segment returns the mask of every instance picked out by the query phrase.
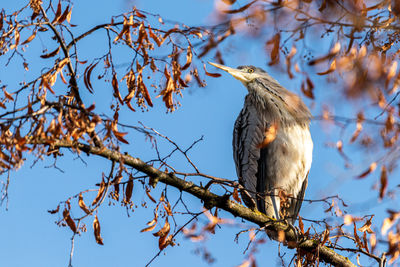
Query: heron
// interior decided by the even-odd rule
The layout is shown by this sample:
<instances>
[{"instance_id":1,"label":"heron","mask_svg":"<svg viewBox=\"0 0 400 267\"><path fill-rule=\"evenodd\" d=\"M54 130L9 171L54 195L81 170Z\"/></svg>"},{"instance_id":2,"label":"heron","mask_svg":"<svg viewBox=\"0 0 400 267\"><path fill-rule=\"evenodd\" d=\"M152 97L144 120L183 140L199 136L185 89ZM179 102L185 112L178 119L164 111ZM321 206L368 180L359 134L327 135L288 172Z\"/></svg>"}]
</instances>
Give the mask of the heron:
<instances>
[{"instance_id":1,"label":"heron","mask_svg":"<svg viewBox=\"0 0 400 267\"><path fill-rule=\"evenodd\" d=\"M241 195L245 205L252 209L256 209L270 217L279 220L286 220L293 224L297 219L304 197L308 182L308 176L312 160L313 144L309 128L311 117L311 113L299 96L283 87L263 69L252 66L241 66L234 68L211 62L210 64L229 73L246 87L248 92L245 98L244 105L234 125L233 138L233 153L238 179L242 186Z\"/></svg>"}]
</instances>

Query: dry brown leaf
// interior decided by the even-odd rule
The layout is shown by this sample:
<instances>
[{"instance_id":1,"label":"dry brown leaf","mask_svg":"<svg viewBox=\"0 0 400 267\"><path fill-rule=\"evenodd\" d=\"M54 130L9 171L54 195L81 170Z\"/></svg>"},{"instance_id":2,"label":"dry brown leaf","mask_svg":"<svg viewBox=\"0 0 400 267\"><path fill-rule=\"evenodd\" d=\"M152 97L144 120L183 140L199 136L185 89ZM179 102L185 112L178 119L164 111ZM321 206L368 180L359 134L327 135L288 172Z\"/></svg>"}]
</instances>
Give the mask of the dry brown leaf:
<instances>
[{"instance_id":1,"label":"dry brown leaf","mask_svg":"<svg viewBox=\"0 0 400 267\"><path fill-rule=\"evenodd\" d=\"M145 99L147 103L150 107L153 107L153 104L149 93L145 84L141 78L141 82L140 86L142 94Z\"/></svg>"},{"instance_id":2,"label":"dry brown leaf","mask_svg":"<svg viewBox=\"0 0 400 267\"><path fill-rule=\"evenodd\" d=\"M142 13L136 9L135 10L135 15L140 18L146 18L146 16Z\"/></svg>"},{"instance_id":3,"label":"dry brown leaf","mask_svg":"<svg viewBox=\"0 0 400 267\"><path fill-rule=\"evenodd\" d=\"M237 188L235 187L232 194L233 197L238 203L242 203L242 201L239 196Z\"/></svg>"},{"instance_id":4,"label":"dry brown leaf","mask_svg":"<svg viewBox=\"0 0 400 267\"><path fill-rule=\"evenodd\" d=\"M60 207L59 204L56 209L52 210L48 210L48 211L50 214L54 214L58 212Z\"/></svg>"},{"instance_id":5,"label":"dry brown leaf","mask_svg":"<svg viewBox=\"0 0 400 267\"><path fill-rule=\"evenodd\" d=\"M305 96L311 99L314 99L314 92L313 94L314 85L312 81L311 81L309 77L307 77L305 83L303 82L302 81L301 90Z\"/></svg>"},{"instance_id":6,"label":"dry brown leaf","mask_svg":"<svg viewBox=\"0 0 400 267\"><path fill-rule=\"evenodd\" d=\"M271 60L272 61L267 64L272 65L273 65L279 62L279 57L280 39L281 37L279 33L276 33L273 38L267 42L267 45L273 45L273 46L270 53Z\"/></svg>"},{"instance_id":7,"label":"dry brown leaf","mask_svg":"<svg viewBox=\"0 0 400 267\"><path fill-rule=\"evenodd\" d=\"M218 73L213 73L207 72L205 69L205 74L208 76L218 78L216 77L221 77L222 75Z\"/></svg>"},{"instance_id":8,"label":"dry brown leaf","mask_svg":"<svg viewBox=\"0 0 400 267\"><path fill-rule=\"evenodd\" d=\"M327 60L332 58L334 56L339 52L341 47L340 43L336 43L335 45L328 54L319 58L311 60L308 64L311 65L313 65L321 63ZM336 63L335 64L336 66Z\"/></svg>"},{"instance_id":9,"label":"dry brown leaf","mask_svg":"<svg viewBox=\"0 0 400 267\"><path fill-rule=\"evenodd\" d=\"M157 232L152 234L155 236L164 237L169 234L170 229L170 225L168 221L168 216L165 221L165 222L164 226Z\"/></svg>"},{"instance_id":10,"label":"dry brown leaf","mask_svg":"<svg viewBox=\"0 0 400 267\"><path fill-rule=\"evenodd\" d=\"M146 187L146 191L145 189L147 195L152 202L157 203L155 199L150 195L150 189Z\"/></svg>"},{"instance_id":11,"label":"dry brown leaf","mask_svg":"<svg viewBox=\"0 0 400 267\"><path fill-rule=\"evenodd\" d=\"M24 45L32 41L36 36L37 31L34 31L32 35L28 37L25 41L20 44L23 45Z\"/></svg>"},{"instance_id":12,"label":"dry brown leaf","mask_svg":"<svg viewBox=\"0 0 400 267\"><path fill-rule=\"evenodd\" d=\"M385 195L387 188L388 182L388 178L387 169L385 165L383 165L381 170L380 183L379 195L379 199L382 200Z\"/></svg>"},{"instance_id":13,"label":"dry brown leaf","mask_svg":"<svg viewBox=\"0 0 400 267\"><path fill-rule=\"evenodd\" d=\"M375 249L377 242L376 238L376 234L371 234L370 237L369 241L371 248L371 252L373 253Z\"/></svg>"},{"instance_id":14,"label":"dry brown leaf","mask_svg":"<svg viewBox=\"0 0 400 267\"><path fill-rule=\"evenodd\" d=\"M87 214L91 213L90 212L89 208L88 208L84 202L83 197L81 192L79 195L79 199L78 203L80 208Z\"/></svg>"},{"instance_id":15,"label":"dry brown leaf","mask_svg":"<svg viewBox=\"0 0 400 267\"><path fill-rule=\"evenodd\" d=\"M56 23L62 24L60 23L62 23L66 20L69 15L70 17L70 9L68 8L70 8L68 5L67 7L62 14L57 20Z\"/></svg>"},{"instance_id":16,"label":"dry brown leaf","mask_svg":"<svg viewBox=\"0 0 400 267\"><path fill-rule=\"evenodd\" d=\"M125 203L129 203L132 195L133 189L133 181L134 180L130 179L129 180L126 187L125 192L125 196L124 201Z\"/></svg>"},{"instance_id":17,"label":"dry brown leaf","mask_svg":"<svg viewBox=\"0 0 400 267\"><path fill-rule=\"evenodd\" d=\"M93 222L94 234L96 241L98 244L103 245L103 240L100 233L101 229L100 230L100 225L97 215L95 215L95 218Z\"/></svg>"},{"instance_id":18,"label":"dry brown leaf","mask_svg":"<svg viewBox=\"0 0 400 267\"><path fill-rule=\"evenodd\" d=\"M162 42L158 36L153 32L149 24L148 29L149 35L156 43L159 48L161 46Z\"/></svg>"},{"instance_id":19,"label":"dry brown leaf","mask_svg":"<svg viewBox=\"0 0 400 267\"><path fill-rule=\"evenodd\" d=\"M6 87L1 88L3 89L3 93L4 93L6 99L13 101L14 101L14 97L13 99L12 94L8 93L5 88Z\"/></svg>"},{"instance_id":20,"label":"dry brown leaf","mask_svg":"<svg viewBox=\"0 0 400 267\"><path fill-rule=\"evenodd\" d=\"M59 0L57 7L57 8L54 19L53 18L52 24L54 24L58 19L61 15L62 10L61 1Z\"/></svg>"},{"instance_id":21,"label":"dry brown leaf","mask_svg":"<svg viewBox=\"0 0 400 267\"><path fill-rule=\"evenodd\" d=\"M74 221L71 217L68 209L64 209L63 214L63 218L64 220L72 231L75 233L77 232L77 230L76 225Z\"/></svg>"},{"instance_id":22,"label":"dry brown leaf","mask_svg":"<svg viewBox=\"0 0 400 267\"><path fill-rule=\"evenodd\" d=\"M336 70L336 59L334 59L331 63L329 69L323 72L319 72L316 74L321 75L325 75L331 73Z\"/></svg>"},{"instance_id":23,"label":"dry brown leaf","mask_svg":"<svg viewBox=\"0 0 400 267\"><path fill-rule=\"evenodd\" d=\"M302 217L301 216L297 216L299 217L298 222L301 233L304 235L304 225L302 219Z\"/></svg>"},{"instance_id":24,"label":"dry brown leaf","mask_svg":"<svg viewBox=\"0 0 400 267\"><path fill-rule=\"evenodd\" d=\"M120 183L123 177L122 175L118 175L113 179L112 183L114 186L114 193L112 197L114 197L112 198L118 201L119 199Z\"/></svg>"},{"instance_id":25,"label":"dry brown leaf","mask_svg":"<svg viewBox=\"0 0 400 267\"><path fill-rule=\"evenodd\" d=\"M99 187L97 195L92 203L92 206L96 205L101 199L106 188L106 184L103 179L101 183L100 184L100 189Z\"/></svg>"},{"instance_id":26,"label":"dry brown leaf","mask_svg":"<svg viewBox=\"0 0 400 267\"><path fill-rule=\"evenodd\" d=\"M375 233L371 230L370 226L371 228L372 222L372 218L375 216L371 216L365 223L363 226L358 229L358 231L362 232L366 232L370 234Z\"/></svg>"},{"instance_id":27,"label":"dry brown leaf","mask_svg":"<svg viewBox=\"0 0 400 267\"><path fill-rule=\"evenodd\" d=\"M49 90L52 94L55 94L54 90L51 87L49 83L49 77L47 76L42 76L41 83L40 85L44 87Z\"/></svg>"},{"instance_id":28,"label":"dry brown leaf","mask_svg":"<svg viewBox=\"0 0 400 267\"><path fill-rule=\"evenodd\" d=\"M125 138L124 140L124 136L128 134L127 132L119 132L115 130L113 130L113 132L118 141L122 142L126 144L130 144L129 143Z\"/></svg>"},{"instance_id":29,"label":"dry brown leaf","mask_svg":"<svg viewBox=\"0 0 400 267\"><path fill-rule=\"evenodd\" d=\"M368 169L361 174L356 177L359 179L366 177L369 174L373 172L376 168L377 167L377 163L376 162L372 162L374 163L371 163Z\"/></svg>"},{"instance_id":30,"label":"dry brown leaf","mask_svg":"<svg viewBox=\"0 0 400 267\"><path fill-rule=\"evenodd\" d=\"M97 61L97 63L89 65L85 70L84 73L84 83L86 87L89 91L89 92L93 93L93 88L91 82L91 74L93 70L96 66L98 63Z\"/></svg>"},{"instance_id":31,"label":"dry brown leaf","mask_svg":"<svg viewBox=\"0 0 400 267\"><path fill-rule=\"evenodd\" d=\"M159 249L162 250L168 246L169 245L170 245L174 246L175 244L173 242L173 236L171 233L171 235L163 237L161 238L160 236L159 243Z\"/></svg>"},{"instance_id":32,"label":"dry brown leaf","mask_svg":"<svg viewBox=\"0 0 400 267\"><path fill-rule=\"evenodd\" d=\"M192 52L190 44L187 49L186 60L186 61L185 65L180 69L185 70L191 65L193 55Z\"/></svg>"},{"instance_id":33,"label":"dry brown leaf","mask_svg":"<svg viewBox=\"0 0 400 267\"><path fill-rule=\"evenodd\" d=\"M200 77L198 71L196 67L193 72L193 76L195 77L196 81L200 87L205 87L206 85Z\"/></svg>"},{"instance_id":34,"label":"dry brown leaf","mask_svg":"<svg viewBox=\"0 0 400 267\"><path fill-rule=\"evenodd\" d=\"M39 57L44 58L49 58L54 56L58 54L60 50L61 47L59 46L58 48L51 52L47 54L42 55Z\"/></svg>"},{"instance_id":35,"label":"dry brown leaf","mask_svg":"<svg viewBox=\"0 0 400 267\"><path fill-rule=\"evenodd\" d=\"M153 220L148 222L147 224L149 227L142 229L141 232L146 232L151 231L156 227L158 218L157 209L156 210L154 214L154 218Z\"/></svg>"},{"instance_id":36,"label":"dry brown leaf","mask_svg":"<svg viewBox=\"0 0 400 267\"><path fill-rule=\"evenodd\" d=\"M357 223L353 222L354 229L353 233L356 243L356 244L359 248L363 248L363 244L362 244L360 239L358 235L357 236L357 231L356 224Z\"/></svg>"},{"instance_id":37,"label":"dry brown leaf","mask_svg":"<svg viewBox=\"0 0 400 267\"><path fill-rule=\"evenodd\" d=\"M116 73L114 73L112 79L112 86L114 90L114 97L116 97L119 101L122 105L123 104L123 100L120 93L119 88L119 86Z\"/></svg>"},{"instance_id":38,"label":"dry brown leaf","mask_svg":"<svg viewBox=\"0 0 400 267\"><path fill-rule=\"evenodd\" d=\"M72 8L71 8L68 13L66 17L67 22L70 23L71 21L72 12ZM70 26L74 26L76 25L72 25Z\"/></svg>"},{"instance_id":39,"label":"dry brown leaf","mask_svg":"<svg viewBox=\"0 0 400 267\"><path fill-rule=\"evenodd\" d=\"M167 201L167 205L163 204L164 208L168 215L168 216L172 216L172 212L170 203L168 202Z\"/></svg>"}]
</instances>

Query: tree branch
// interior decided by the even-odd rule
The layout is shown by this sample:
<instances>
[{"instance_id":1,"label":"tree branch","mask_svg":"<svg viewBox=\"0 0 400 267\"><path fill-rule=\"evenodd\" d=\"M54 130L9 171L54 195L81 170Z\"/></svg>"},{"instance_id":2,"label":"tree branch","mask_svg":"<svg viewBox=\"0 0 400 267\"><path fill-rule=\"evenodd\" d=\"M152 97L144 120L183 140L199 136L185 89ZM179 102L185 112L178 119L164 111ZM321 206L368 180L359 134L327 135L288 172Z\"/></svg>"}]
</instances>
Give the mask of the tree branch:
<instances>
[{"instance_id":1,"label":"tree branch","mask_svg":"<svg viewBox=\"0 0 400 267\"><path fill-rule=\"evenodd\" d=\"M154 182L161 182L186 192L198 198L203 201L206 208L218 207L230 213L235 216L242 218L274 232L284 231L286 241L296 241L296 234L293 228L282 222L271 219L264 214L250 209L230 200L228 195L220 196L211 192L204 188L195 184L176 177L174 173L165 173L147 164L138 158L135 158L127 154L122 154L117 151L110 150L104 147L100 148L80 143L74 143L67 141L56 141L50 146L62 148L69 148L89 154L97 155L110 160L123 163L149 176ZM356 267L349 259L326 247L320 245L318 240L304 239L297 243L297 247L307 252L314 253L317 251L321 260L327 263L335 266ZM41 144L46 145L46 141L35 141L33 140L29 143L36 144Z\"/></svg>"}]
</instances>

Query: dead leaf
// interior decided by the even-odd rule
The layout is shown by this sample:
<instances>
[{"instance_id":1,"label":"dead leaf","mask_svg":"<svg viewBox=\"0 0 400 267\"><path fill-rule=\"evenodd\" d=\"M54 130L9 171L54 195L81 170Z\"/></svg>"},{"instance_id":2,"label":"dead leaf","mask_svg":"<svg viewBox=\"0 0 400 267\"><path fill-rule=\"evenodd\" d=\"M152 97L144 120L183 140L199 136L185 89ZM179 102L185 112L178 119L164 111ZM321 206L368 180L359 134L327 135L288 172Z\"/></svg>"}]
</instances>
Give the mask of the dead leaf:
<instances>
[{"instance_id":1,"label":"dead leaf","mask_svg":"<svg viewBox=\"0 0 400 267\"><path fill-rule=\"evenodd\" d=\"M58 213L60 206L58 205L56 209L52 210L48 210L49 213L52 214Z\"/></svg>"},{"instance_id":2,"label":"dead leaf","mask_svg":"<svg viewBox=\"0 0 400 267\"><path fill-rule=\"evenodd\" d=\"M305 83L303 82L302 81L301 90L305 96L311 99L314 99L314 92L313 94L314 85L312 81L311 81L309 77L307 77Z\"/></svg>"},{"instance_id":3,"label":"dead leaf","mask_svg":"<svg viewBox=\"0 0 400 267\"><path fill-rule=\"evenodd\" d=\"M359 179L366 177L367 175L371 173L376 169L377 165L377 164L378 163L374 162L372 163L371 163L368 169L358 176L356 177Z\"/></svg>"},{"instance_id":4,"label":"dead leaf","mask_svg":"<svg viewBox=\"0 0 400 267\"><path fill-rule=\"evenodd\" d=\"M47 54L42 55L39 57L44 58L49 58L54 56L58 54L60 50L61 47L59 46L58 48L51 52Z\"/></svg>"},{"instance_id":5,"label":"dead leaf","mask_svg":"<svg viewBox=\"0 0 400 267\"><path fill-rule=\"evenodd\" d=\"M149 35L156 43L159 48L161 46L162 42L158 36L153 32L149 24L148 29Z\"/></svg>"},{"instance_id":6,"label":"dead leaf","mask_svg":"<svg viewBox=\"0 0 400 267\"><path fill-rule=\"evenodd\" d=\"M325 75L331 73L336 70L336 59L334 59L331 63L329 69L323 72L319 72L316 74L321 75Z\"/></svg>"},{"instance_id":7,"label":"dead leaf","mask_svg":"<svg viewBox=\"0 0 400 267\"><path fill-rule=\"evenodd\" d=\"M164 208L168 215L168 216L172 216L172 212L170 203L168 202L167 201L167 205L163 204Z\"/></svg>"},{"instance_id":8,"label":"dead leaf","mask_svg":"<svg viewBox=\"0 0 400 267\"><path fill-rule=\"evenodd\" d=\"M81 192L79 195L79 199L78 203L80 207L86 214L90 214L90 211L84 202L83 197Z\"/></svg>"},{"instance_id":9,"label":"dead leaf","mask_svg":"<svg viewBox=\"0 0 400 267\"><path fill-rule=\"evenodd\" d=\"M235 187L232 194L233 197L238 203L242 203L242 201L239 196L237 188Z\"/></svg>"},{"instance_id":10,"label":"dead leaf","mask_svg":"<svg viewBox=\"0 0 400 267\"><path fill-rule=\"evenodd\" d=\"M185 70L191 65L193 55L192 52L190 44L187 49L186 60L186 61L185 65L180 69Z\"/></svg>"},{"instance_id":11,"label":"dead leaf","mask_svg":"<svg viewBox=\"0 0 400 267\"><path fill-rule=\"evenodd\" d=\"M363 226L358 229L358 231L362 232L366 232L370 234L375 233L371 230L370 226L371 228L372 222L372 218L375 216L371 216L365 223Z\"/></svg>"},{"instance_id":12,"label":"dead leaf","mask_svg":"<svg viewBox=\"0 0 400 267\"><path fill-rule=\"evenodd\" d=\"M63 214L63 218L64 220L73 232L76 233L77 231L76 225L74 221L71 217L68 209L64 209Z\"/></svg>"},{"instance_id":13,"label":"dead leaf","mask_svg":"<svg viewBox=\"0 0 400 267\"><path fill-rule=\"evenodd\" d=\"M392 227L395 222L400 216L400 212L397 212L392 210L388 210L388 212L390 215L389 217L384 219L381 229L381 231L382 235L386 235L387 231Z\"/></svg>"},{"instance_id":14,"label":"dead leaf","mask_svg":"<svg viewBox=\"0 0 400 267\"><path fill-rule=\"evenodd\" d=\"M98 192L96 197L92 203L92 206L96 205L101 199L106 188L106 182L105 184L104 179L102 179L102 182L100 184L100 189L99 187Z\"/></svg>"},{"instance_id":15,"label":"dead leaf","mask_svg":"<svg viewBox=\"0 0 400 267\"><path fill-rule=\"evenodd\" d=\"M86 87L89 91L89 92L93 93L93 88L91 82L91 74L93 70L96 66L98 63L97 61L97 63L89 65L85 70L84 73L84 83Z\"/></svg>"},{"instance_id":16,"label":"dead leaf","mask_svg":"<svg viewBox=\"0 0 400 267\"><path fill-rule=\"evenodd\" d=\"M152 202L157 203L155 199L150 195L150 189L146 187L146 191L145 189L147 195Z\"/></svg>"},{"instance_id":17,"label":"dead leaf","mask_svg":"<svg viewBox=\"0 0 400 267\"><path fill-rule=\"evenodd\" d=\"M112 79L112 86L114 90L114 97L116 97L119 101L122 105L123 104L123 100L120 93L119 88L119 86L116 73L114 73Z\"/></svg>"},{"instance_id":18,"label":"dead leaf","mask_svg":"<svg viewBox=\"0 0 400 267\"><path fill-rule=\"evenodd\" d=\"M204 65L203 63L203 67L206 75L212 77L218 77L223 76L221 74L217 73L211 73L207 72L206 67L205 63Z\"/></svg>"},{"instance_id":19,"label":"dead leaf","mask_svg":"<svg viewBox=\"0 0 400 267\"><path fill-rule=\"evenodd\" d=\"M358 235L357 236L357 231L356 224L357 223L353 222L354 230L353 232L356 243L359 248L363 248L363 244L362 244L360 239Z\"/></svg>"},{"instance_id":20,"label":"dead leaf","mask_svg":"<svg viewBox=\"0 0 400 267\"><path fill-rule=\"evenodd\" d=\"M94 233L96 241L98 244L103 245L103 240L100 233L100 225L97 215L95 215L95 218L93 222Z\"/></svg>"},{"instance_id":21,"label":"dead leaf","mask_svg":"<svg viewBox=\"0 0 400 267\"><path fill-rule=\"evenodd\" d=\"M35 37L37 32L35 30L32 35L28 37L25 41L20 44L23 45L24 45L32 41Z\"/></svg>"},{"instance_id":22,"label":"dead leaf","mask_svg":"<svg viewBox=\"0 0 400 267\"><path fill-rule=\"evenodd\" d=\"M383 165L381 170L380 183L379 195L379 199L382 200L385 194L387 189L388 181L387 169L385 165Z\"/></svg>"},{"instance_id":23,"label":"dead leaf","mask_svg":"<svg viewBox=\"0 0 400 267\"><path fill-rule=\"evenodd\" d=\"M304 226L301 216L297 216L299 217L298 222L301 233L304 235Z\"/></svg>"},{"instance_id":24,"label":"dead leaf","mask_svg":"<svg viewBox=\"0 0 400 267\"><path fill-rule=\"evenodd\" d=\"M168 221L168 216L165 221L165 223L163 227L157 232L152 235L157 236L158 236L162 237L168 235L168 234L170 230L170 225Z\"/></svg>"},{"instance_id":25,"label":"dead leaf","mask_svg":"<svg viewBox=\"0 0 400 267\"><path fill-rule=\"evenodd\" d=\"M271 61L267 64L272 65L273 65L279 62L279 55L280 41L280 37L281 39L280 33L276 33L273 38L267 42L267 45L273 45L273 46L270 53Z\"/></svg>"},{"instance_id":26,"label":"dead leaf","mask_svg":"<svg viewBox=\"0 0 400 267\"><path fill-rule=\"evenodd\" d=\"M130 179L129 180L126 187L125 192L125 196L124 201L125 203L129 203L132 195L133 189L133 181L134 180Z\"/></svg>"}]
</instances>

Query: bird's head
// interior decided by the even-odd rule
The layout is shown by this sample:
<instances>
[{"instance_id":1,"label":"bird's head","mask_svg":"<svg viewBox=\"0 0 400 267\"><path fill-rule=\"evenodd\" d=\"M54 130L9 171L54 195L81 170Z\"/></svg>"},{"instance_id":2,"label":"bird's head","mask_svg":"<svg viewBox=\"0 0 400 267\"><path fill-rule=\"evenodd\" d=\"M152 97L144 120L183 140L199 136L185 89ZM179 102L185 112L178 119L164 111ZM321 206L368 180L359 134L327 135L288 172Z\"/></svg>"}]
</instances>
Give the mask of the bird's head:
<instances>
[{"instance_id":1,"label":"bird's head","mask_svg":"<svg viewBox=\"0 0 400 267\"><path fill-rule=\"evenodd\" d=\"M227 72L240 81L245 85L252 82L253 81L258 78L263 78L267 75L269 76L265 71L259 68L250 65L248 66L240 66L236 68L233 68L225 66L220 64L210 62L208 63L218 68Z\"/></svg>"},{"instance_id":2,"label":"bird's head","mask_svg":"<svg viewBox=\"0 0 400 267\"><path fill-rule=\"evenodd\" d=\"M240 66L236 68L228 67L220 64L209 62L212 65L227 72L243 83L248 90L250 94L256 96L253 98L264 106L268 105L276 111L276 114L286 114L287 118L291 117L297 120L304 120L308 121L311 116L310 111L300 98L299 96L291 92L282 86L264 70L250 65L248 66Z\"/></svg>"}]
</instances>

